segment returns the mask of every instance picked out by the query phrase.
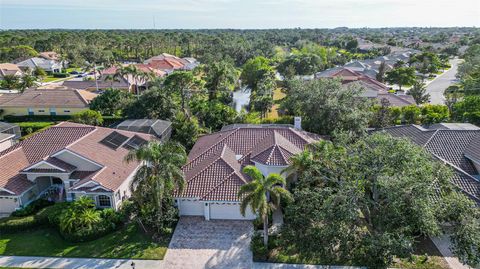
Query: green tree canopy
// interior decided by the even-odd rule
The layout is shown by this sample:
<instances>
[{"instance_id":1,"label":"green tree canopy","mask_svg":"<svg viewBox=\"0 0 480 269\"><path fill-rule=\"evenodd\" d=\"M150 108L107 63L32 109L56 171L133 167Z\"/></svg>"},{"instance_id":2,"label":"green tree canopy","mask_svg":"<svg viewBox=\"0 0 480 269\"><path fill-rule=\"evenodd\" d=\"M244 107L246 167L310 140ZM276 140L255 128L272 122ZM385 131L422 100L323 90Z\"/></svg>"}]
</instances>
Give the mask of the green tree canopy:
<instances>
[{"instance_id":1,"label":"green tree canopy","mask_svg":"<svg viewBox=\"0 0 480 269\"><path fill-rule=\"evenodd\" d=\"M350 131L357 135L364 133L372 114L370 109L371 103L367 100L363 98L357 98L363 90L360 86L354 84L344 87L339 80L329 79L318 79L320 80L305 81L297 80L289 81L286 90L286 96L282 101L281 106L288 114L302 117L307 130L320 134L328 135L332 135L336 132L343 131Z\"/></svg>"},{"instance_id":2,"label":"green tree canopy","mask_svg":"<svg viewBox=\"0 0 480 269\"><path fill-rule=\"evenodd\" d=\"M73 114L72 119L73 122L84 124L88 125L99 126L103 124L103 119L102 115L98 112L93 110L87 110Z\"/></svg>"},{"instance_id":3,"label":"green tree canopy","mask_svg":"<svg viewBox=\"0 0 480 269\"><path fill-rule=\"evenodd\" d=\"M409 86L414 84L416 80L415 69L416 68L410 67L398 67L386 73L385 81L389 83L398 85L400 90L401 90L402 86Z\"/></svg>"},{"instance_id":4,"label":"green tree canopy","mask_svg":"<svg viewBox=\"0 0 480 269\"><path fill-rule=\"evenodd\" d=\"M282 233L282 237L290 247L294 247L307 257L317 257L328 263L340 263L350 262L375 268L387 268L392 262L394 257L408 257L413 251L414 242L421 236L434 236L445 232L442 225L446 221L458 224L453 235L453 251L465 261L475 265L480 259L479 212L470 199L456 199L464 195L455 191L450 181L452 174L449 168L440 162L433 159L429 153L405 139L398 139L382 133L378 133L359 140L353 144L340 146L324 141L312 146L302 159L304 164L296 164L298 177L293 190L294 202L287 206L285 214L285 227ZM452 202L458 203L458 211L453 207ZM462 223L470 223L466 227Z\"/></svg>"},{"instance_id":5,"label":"green tree canopy","mask_svg":"<svg viewBox=\"0 0 480 269\"><path fill-rule=\"evenodd\" d=\"M103 115L121 115L123 110L129 103L133 101L133 95L123 90L117 89L107 89L101 94L94 98L90 104L90 109L100 112Z\"/></svg>"}]
</instances>

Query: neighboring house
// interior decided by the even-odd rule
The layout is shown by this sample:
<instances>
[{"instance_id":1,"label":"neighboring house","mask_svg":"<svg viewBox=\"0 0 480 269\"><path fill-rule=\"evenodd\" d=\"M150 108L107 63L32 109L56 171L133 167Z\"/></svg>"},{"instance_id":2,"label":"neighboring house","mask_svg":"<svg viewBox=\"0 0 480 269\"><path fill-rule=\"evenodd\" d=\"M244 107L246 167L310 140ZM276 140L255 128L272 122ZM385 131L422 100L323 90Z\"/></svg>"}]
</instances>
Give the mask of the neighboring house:
<instances>
[{"instance_id":1,"label":"neighboring house","mask_svg":"<svg viewBox=\"0 0 480 269\"><path fill-rule=\"evenodd\" d=\"M130 150L138 147L154 138L154 136L138 133L66 122L63 122L46 130L36 134L22 141L0 153L0 207L0 214L10 213L39 198L43 198L55 201L71 201L83 196L88 196L95 200L96 207L118 209L122 201L130 196L130 184L140 164L137 162L127 163L123 160Z\"/></svg>"},{"instance_id":2,"label":"neighboring house","mask_svg":"<svg viewBox=\"0 0 480 269\"><path fill-rule=\"evenodd\" d=\"M102 81L102 85L108 86L112 81L113 78L114 83L120 83L124 85L128 85L128 88L126 87L113 86L113 88L119 88L123 89L126 88L130 91L134 92L135 88L135 85L140 88L146 88L149 81L145 77L139 76L135 76L128 74L122 77L121 78L117 76L118 70L118 66L112 66L102 71L102 74L98 81ZM145 64L124 64L124 66L132 65L136 67L139 72L152 74L155 76L160 78L166 76L167 72L151 67ZM111 77L109 81L107 81L107 77Z\"/></svg>"},{"instance_id":3,"label":"neighboring house","mask_svg":"<svg viewBox=\"0 0 480 269\"><path fill-rule=\"evenodd\" d=\"M84 90L88 91L93 92L97 90L103 90L111 88L124 90L131 91L131 85L126 79L122 78L116 78L113 80L105 80L105 77L102 77L97 80L97 82L94 80L69 80L63 81L62 86L80 90Z\"/></svg>"},{"instance_id":4,"label":"neighboring house","mask_svg":"<svg viewBox=\"0 0 480 269\"><path fill-rule=\"evenodd\" d=\"M316 78L320 79L323 78L340 78L343 85L348 85L351 83L356 83L360 85L364 90L360 97L375 98L379 104L383 99L387 99L391 106L395 106L400 107L416 104L414 99L411 95L389 93L390 88L386 85L370 77L349 68L342 67L334 70L330 70L327 72L321 72L316 74Z\"/></svg>"},{"instance_id":5,"label":"neighboring house","mask_svg":"<svg viewBox=\"0 0 480 269\"><path fill-rule=\"evenodd\" d=\"M170 54L164 53L163 54L147 59L144 63L149 66L156 69L162 70L168 73L170 73L176 70L192 70L199 65L198 61L194 58L191 57L181 58Z\"/></svg>"},{"instance_id":6,"label":"neighboring house","mask_svg":"<svg viewBox=\"0 0 480 269\"><path fill-rule=\"evenodd\" d=\"M88 109L90 101L97 96L97 94L82 90L78 90L65 87L56 86L52 88L43 88L29 89L20 94L16 94L11 99L9 95L6 102L0 102L0 109L3 111L2 116L9 115L15 116L32 115L70 115ZM0 95L0 100L3 98Z\"/></svg>"},{"instance_id":7,"label":"neighboring house","mask_svg":"<svg viewBox=\"0 0 480 269\"><path fill-rule=\"evenodd\" d=\"M8 63L1 63L0 66L0 80L2 80L4 76L8 75L12 75L18 77L19 77L23 76L23 72L21 70L16 64Z\"/></svg>"},{"instance_id":8,"label":"neighboring house","mask_svg":"<svg viewBox=\"0 0 480 269\"><path fill-rule=\"evenodd\" d=\"M474 125L466 123L443 123L432 125L426 128L416 125L398 126L387 128L380 130L388 133L395 137L404 137L408 138L414 143L424 148L438 159L453 169L454 175L451 181L456 186L464 193L480 206L480 128Z\"/></svg>"},{"instance_id":9,"label":"neighboring house","mask_svg":"<svg viewBox=\"0 0 480 269\"><path fill-rule=\"evenodd\" d=\"M34 57L17 63L17 67L18 66L23 70L34 70L38 68L42 69L48 72L62 72L62 65L60 62L53 60L49 60L42 58L38 57Z\"/></svg>"},{"instance_id":10,"label":"neighboring house","mask_svg":"<svg viewBox=\"0 0 480 269\"><path fill-rule=\"evenodd\" d=\"M21 134L19 126L17 125L4 122L0 122L0 152L14 145L19 138L21 137Z\"/></svg>"},{"instance_id":11,"label":"neighboring house","mask_svg":"<svg viewBox=\"0 0 480 269\"><path fill-rule=\"evenodd\" d=\"M149 134L156 136L160 141L168 141L170 138L172 130L172 122L163 120L139 119L130 119L124 121L117 125L117 129L129 131L138 132Z\"/></svg>"},{"instance_id":12,"label":"neighboring house","mask_svg":"<svg viewBox=\"0 0 480 269\"><path fill-rule=\"evenodd\" d=\"M48 60L60 61L61 59L60 55L57 53L52 51L49 51L45 52L41 52L39 53L39 57Z\"/></svg>"},{"instance_id":13,"label":"neighboring house","mask_svg":"<svg viewBox=\"0 0 480 269\"><path fill-rule=\"evenodd\" d=\"M272 173L278 173L286 176L283 172L290 164L290 157L303 151L308 144L315 142L321 138L316 135L296 129L289 125L239 125L225 126L222 131L200 137L189 154L187 163L183 168L187 183L186 189L181 193L175 195L180 215L203 216L206 220L213 219L255 219L255 214L249 209L245 217L240 214L240 201L237 195L240 187L251 180L241 170L247 165L254 165L266 176Z\"/></svg>"}]
</instances>

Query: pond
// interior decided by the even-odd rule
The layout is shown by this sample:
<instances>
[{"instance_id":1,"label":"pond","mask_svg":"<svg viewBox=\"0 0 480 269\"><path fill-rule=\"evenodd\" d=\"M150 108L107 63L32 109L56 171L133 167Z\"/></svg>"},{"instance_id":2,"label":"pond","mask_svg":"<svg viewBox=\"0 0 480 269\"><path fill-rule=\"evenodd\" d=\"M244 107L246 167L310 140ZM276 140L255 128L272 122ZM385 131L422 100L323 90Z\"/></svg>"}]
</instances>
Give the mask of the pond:
<instances>
[{"instance_id":1,"label":"pond","mask_svg":"<svg viewBox=\"0 0 480 269\"><path fill-rule=\"evenodd\" d=\"M234 107L237 112L241 112L242 109L247 107L250 101L251 91L249 88L245 87L244 88L238 89L237 90L233 92L233 101Z\"/></svg>"}]
</instances>

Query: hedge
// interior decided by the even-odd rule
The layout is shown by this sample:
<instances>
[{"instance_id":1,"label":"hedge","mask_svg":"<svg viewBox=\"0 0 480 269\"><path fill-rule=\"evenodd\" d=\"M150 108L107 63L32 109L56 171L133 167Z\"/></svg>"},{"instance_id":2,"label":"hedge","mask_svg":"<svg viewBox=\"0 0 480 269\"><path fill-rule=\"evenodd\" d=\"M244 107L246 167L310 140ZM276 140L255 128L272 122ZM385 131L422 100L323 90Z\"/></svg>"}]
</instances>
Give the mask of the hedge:
<instances>
[{"instance_id":1,"label":"hedge","mask_svg":"<svg viewBox=\"0 0 480 269\"><path fill-rule=\"evenodd\" d=\"M35 214L36 213L43 208L50 206L54 204L54 202L43 199L39 199L32 202L25 207L16 211L14 211L11 215L11 216L16 217L23 217Z\"/></svg>"},{"instance_id":2,"label":"hedge","mask_svg":"<svg viewBox=\"0 0 480 269\"><path fill-rule=\"evenodd\" d=\"M36 132L47 128L55 124L54 122L22 122L16 124L20 127L21 133L22 136L29 135Z\"/></svg>"},{"instance_id":3,"label":"hedge","mask_svg":"<svg viewBox=\"0 0 480 269\"><path fill-rule=\"evenodd\" d=\"M62 121L66 121L71 120L72 116L68 115L54 115L56 116L48 115L26 115L18 116L8 115L3 116L4 120L4 121L12 123L29 122L46 122L50 121L53 122Z\"/></svg>"},{"instance_id":4,"label":"hedge","mask_svg":"<svg viewBox=\"0 0 480 269\"><path fill-rule=\"evenodd\" d=\"M55 78L65 78L71 76L67 73L53 73L52 77L53 76Z\"/></svg>"},{"instance_id":5,"label":"hedge","mask_svg":"<svg viewBox=\"0 0 480 269\"><path fill-rule=\"evenodd\" d=\"M0 220L0 233L5 233L20 232L40 226L41 224L35 216L29 216L25 217L11 217L5 218Z\"/></svg>"}]
</instances>

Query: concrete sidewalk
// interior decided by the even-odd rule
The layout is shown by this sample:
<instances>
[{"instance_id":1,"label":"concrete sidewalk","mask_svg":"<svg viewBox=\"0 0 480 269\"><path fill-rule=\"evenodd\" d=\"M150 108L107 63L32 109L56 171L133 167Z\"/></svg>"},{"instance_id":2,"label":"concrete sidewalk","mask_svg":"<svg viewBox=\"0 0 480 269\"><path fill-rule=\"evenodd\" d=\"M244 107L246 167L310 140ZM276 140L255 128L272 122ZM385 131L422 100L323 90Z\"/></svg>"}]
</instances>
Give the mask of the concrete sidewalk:
<instances>
[{"instance_id":1,"label":"concrete sidewalk","mask_svg":"<svg viewBox=\"0 0 480 269\"><path fill-rule=\"evenodd\" d=\"M135 263L135 269L163 269L163 260L140 260L118 259L104 259L82 258L59 258L51 257L7 256L0 256L0 267L13 267L36 268L52 268L75 269L108 269L112 268L119 269L132 269L131 262Z\"/></svg>"}]
</instances>

